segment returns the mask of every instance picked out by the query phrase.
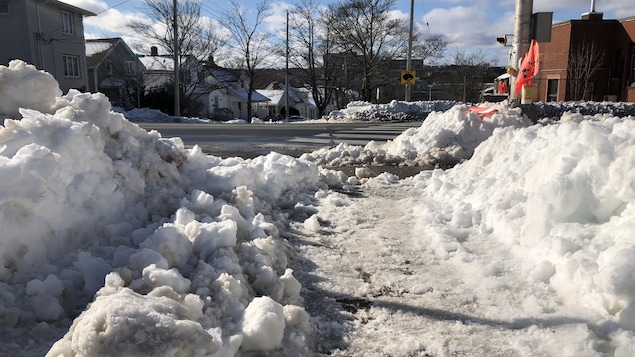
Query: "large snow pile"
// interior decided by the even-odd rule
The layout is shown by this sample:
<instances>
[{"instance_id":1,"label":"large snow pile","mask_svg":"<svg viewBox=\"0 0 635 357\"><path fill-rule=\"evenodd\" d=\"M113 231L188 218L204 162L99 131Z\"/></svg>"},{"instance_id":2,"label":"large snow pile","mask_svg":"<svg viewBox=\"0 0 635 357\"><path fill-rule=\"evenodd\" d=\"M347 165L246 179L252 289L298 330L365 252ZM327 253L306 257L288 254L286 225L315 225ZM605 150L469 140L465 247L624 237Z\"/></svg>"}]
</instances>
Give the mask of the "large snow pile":
<instances>
[{"instance_id":1,"label":"large snow pile","mask_svg":"<svg viewBox=\"0 0 635 357\"><path fill-rule=\"evenodd\" d=\"M345 109L339 110L335 110L326 115L325 119L336 122L365 121L415 120L422 120L426 118L427 114L433 111L446 111L458 103L451 101L425 101L407 102L394 100L386 104L373 104L362 101L354 101L349 103Z\"/></svg>"},{"instance_id":2,"label":"large snow pile","mask_svg":"<svg viewBox=\"0 0 635 357\"><path fill-rule=\"evenodd\" d=\"M606 114L610 116L622 117L629 116L635 116L635 103L615 102L600 102L578 101L570 101L566 102L539 102L535 103L537 113L539 118L549 118L553 120L559 120L559 118L568 113L577 113L585 115L589 115Z\"/></svg>"},{"instance_id":3,"label":"large snow pile","mask_svg":"<svg viewBox=\"0 0 635 357\"><path fill-rule=\"evenodd\" d=\"M635 350L635 234L635 192L632 175L635 164L635 121L633 117L584 116L577 113L569 113L562 116L558 124L520 128L507 127L494 131L490 138L477 147L471 159L449 170L436 170L424 172L413 179L412 194L417 204L413 211L417 217L418 248L432 253L437 259L454 261L468 274L474 274L480 289L500 292L499 304L504 304L503 296L510 291L527 314L540 321L548 321L555 316L561 316L561 326L549 328L540 339L552 356L631 356ZM530 284L522 288L512 286L502 277L512 272L525 277ZM549 297L553 292L558 296L554 299Z\"/></svg>"},{"instance_id":4,"label":"large snow pile","mask_svg":"<svg viewBox=\"0 0 635 357\"><path fill-rule=\"evenodd\" d=\"M521 112L520 108L509 109L505 103L489 104L488 106L499 111L492 116L481 118L475 113L465 113L470 106L463 104L458 104L445 111L435 111L430 113L420 127L408 129L393 140L386 143L370 142L364 146L353 145L343 143L331 148L324 148L301 156L302 159L314 162L320 165L330 166L363 165L404 165L408 166L451 167L459 162L470 158L475 148L483 141L490 137L495 128L510 127L524 127L533 124ZM412 106L416 106L422 103L416 103Z\"/></svg>"},{"instance_id":5,"label":"large snow pile","mask_svg":"<svg viewBox=\"0 0 635 357\"><path fill-rule=\"evenodd\" d=\"M0 321L2 327L0 355L43 355L52 341L58 339L48 356L138 355L159 356L231 356L238 350L268 350L284 344L305 347L306 317L299 296L299 284L288 267L289 250L278 234L292 216L306 216L302 205L320 185L316 165L275 153L252 160L215 158L204 155L200 149L185 150L179 139L164 139L156 132L147 132L111 110L105 95L71 91L63 97L51 76L17 60L0 69L0 88L29 97L0 96L0 106L8 113L20 112L21 120L6 119L0 131Z\"/></svg>"}]
</instances>

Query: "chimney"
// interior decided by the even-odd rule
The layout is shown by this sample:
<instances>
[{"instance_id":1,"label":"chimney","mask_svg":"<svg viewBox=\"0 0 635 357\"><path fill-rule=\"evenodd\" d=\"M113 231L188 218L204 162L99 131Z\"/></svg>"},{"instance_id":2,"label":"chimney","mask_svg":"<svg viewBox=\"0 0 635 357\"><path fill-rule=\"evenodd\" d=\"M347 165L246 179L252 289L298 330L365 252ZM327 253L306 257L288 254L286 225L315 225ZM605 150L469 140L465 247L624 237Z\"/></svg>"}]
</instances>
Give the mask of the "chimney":
<instances>
[{"instance_id":1,"label":"chimney","mask_svg":"<svg viewBox=\"0 0 635 357\"><path fill-rule=\"evenodd\" d=\"M595 7L595 0L591 0L591 7L590 12L582 14L582 20L600 21L603 20L603 13L601 12L596 12Z\"/></svg>"},{"instance_id":2,"label":"chimney","mask_svg":"<svg viewBox=\"0 0 635 357\"><path fill-rule=\"evenodd\" d=\"M153 56L158 56L158 48L155 46L151 46L151 51L150 55Z\"/></svg>"}]
</instances>

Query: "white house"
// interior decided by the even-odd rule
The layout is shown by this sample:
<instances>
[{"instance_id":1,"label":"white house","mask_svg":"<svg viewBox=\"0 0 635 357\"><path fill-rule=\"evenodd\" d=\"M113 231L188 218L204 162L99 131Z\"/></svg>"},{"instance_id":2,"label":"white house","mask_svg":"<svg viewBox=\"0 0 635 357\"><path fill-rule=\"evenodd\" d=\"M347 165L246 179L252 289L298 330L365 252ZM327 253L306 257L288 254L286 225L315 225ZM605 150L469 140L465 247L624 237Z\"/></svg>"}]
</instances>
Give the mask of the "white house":
<instances>
[{"instance_id":1,"label":"white house","mask_svg":"<svg viewBox=\"0 0 635 357\"><path fill-rule=\"evenodd\" d=\"M314 102L312 94L310 90L306 88L301 88L289 87L289 99L288 103L289 109L289 115L298 115L312 119L317 118L317 107ZM271 100L266 103L267 107L267 116L272 117L282 117L286 116L287 96L287 92L284 85L277 82L273 82L264 89L258 89L257 92Z\"/></svg>"},{"instance_id":2,"label":"white house","mask_svg":"<svg viewBox=\"0 0 635 357\"><path fill-rule=\"evenodd\" d=\"M210 118L218 120L240 119L249 120L247 107L248 101L248 82L244 75L243 71L217 67L213 67L207 71L209 75L203 84L196 89L202 93L198 100L203 106L203 114ZM269 98L255 91L251 95L252 109L252 115L263 117L267 115L267 106L261 104L269 102Z\"/></svg>"}]
</instances>

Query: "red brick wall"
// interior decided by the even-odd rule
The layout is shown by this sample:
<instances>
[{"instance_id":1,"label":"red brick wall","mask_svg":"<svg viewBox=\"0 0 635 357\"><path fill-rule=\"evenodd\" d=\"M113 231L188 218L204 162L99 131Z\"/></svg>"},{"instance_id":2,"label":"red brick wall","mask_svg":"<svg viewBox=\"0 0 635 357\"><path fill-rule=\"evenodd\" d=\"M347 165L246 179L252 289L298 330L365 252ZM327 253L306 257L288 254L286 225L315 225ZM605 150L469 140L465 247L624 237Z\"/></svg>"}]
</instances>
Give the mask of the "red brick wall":
<instances>
[{"instance_id":1,"label":"red brick wall","mask_svg":"<svg viewBox=\"0 0 635 357\"><path fill-rule=\"evenodd\" d=\"M607 94L618 95L618 100L633 101L633 91L628 90L630 84L628 80L631 57L630 53L632 44L635 40L635 17L623 20L605 20L601 21L581 20L573 20L553 25L551 42L545 43L540 43L541 60L539 77L537 81L537 100L547 101L547 79L559 79L558 101L571 99L570 86L567 80L567 73L568 59L570 51L578 46L585 38L587 42L595 41L605 55L605 60L596 71L591 80L595 84L593 100L602 101ZM621 73L617 73L619 69L618 67L622 68Z\"/></svg>"},{"instance_id":2,"label":"red brick wall","mask_svg":"<svg viewBox=\"0 0 635 357\"><path fill-rule=\"evenodd\" d=\"M550 42L540 43L540 58L541 56L539 77L537 83L538 100L543 101L547 101L547 79L559 79L558 101L564 100L564 92L566 88L565 82L566 76L566 70L568 59L571 25L570 21L565 23L553 26L551 40Z\"/></svg>"}]
</instances>

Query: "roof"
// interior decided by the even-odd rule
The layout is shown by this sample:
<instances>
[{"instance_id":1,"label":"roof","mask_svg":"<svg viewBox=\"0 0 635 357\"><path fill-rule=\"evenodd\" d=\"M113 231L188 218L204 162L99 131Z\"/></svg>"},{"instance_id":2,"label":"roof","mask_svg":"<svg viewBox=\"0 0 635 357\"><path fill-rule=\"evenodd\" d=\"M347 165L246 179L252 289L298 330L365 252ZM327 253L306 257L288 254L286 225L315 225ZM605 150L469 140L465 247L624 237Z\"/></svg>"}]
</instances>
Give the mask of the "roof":
<instances>
[{"instance_id":1,"label":"roof","mask_svg":"<svg viewBox=\"0 0 635 357\"><path fill-rule=\"evenodd\" d=\"M173 71L174 67L174 61L172 56L166 55L162 55L158 56L148 56L139 58L144 65L148 71Z\"/></svg>"},{"instance_id":2,"label":"roof","mask_svg":"<svg viewBox=\"0 0 635 357\"><path fill-rule=\"evenodd\" d=\"M286 93L286 91L282 89L258 89L257 92L266 97L271 98L270 103L277 105L281 103L282 99ZM296 103L300 103L303 101L290 89L289 94L291 101Z\"/></svg>"},{"instance_id":3,"label":"roof","mask_svg":"<svg viewBox=\"0 0 635 357\"><path fill-rule=\"evenodd\" d=\"M69 11L69 12L78 13L84 16L97 16L97 14L93 12L74 6L58 0L51 0L47 3L50 3L56 5L60 8Z\"/></svg>"},{"instance_id":4,"label":"roof","mask_svg":"<svg viewBox=\"0 0 635 357\"><path fill-rule=\"evenodd\" d=\"M244 100L247 101L247 90L243 89L237 89L229 87L227 89L231 94ZM270 100L271 99L263 95L258 91L254 91L253 93L252 91L252 96L251 101L254 102L269 102Z\"/></svg>"},{"instance_id":5,"label":"roof","mask_svg":"<svg viewBox=\"0 0 635 357\"><path fill-rule=\"evenodd\" d=\"M126 81L122 78L118 76L112 76L106 78L99 83L99 87L110 87L117 88L124 87L126 83Z\"/></svg>"},{"instance_id":6,"label":"roof","mask_svg":"<svg viewBox=\"0 0 635 357\"><path fill-rule=\"evenodd\" d=\"M240 75L238 70L232 70L224 68L217 67L209 69L209 72L217 81L225 84L238 82L240 79Z\"/></svg>"},{"instance_id":7,"label":"roof","mask_svg":"<svg viewBox=\"0 0 635 357\"><path fill-rule=\"evenodd\" d=\"M85 45L85 49L87 60L87 67L95 67L99 65L103 60L109 54L111 50L120 38L111 38L107 39L87 39Z\"/></svg>"},{"instance_id":8,"label":"roof","mask_svg":"<svg viewBox=\"0 0 635 357\"><path fill-rule=\"evenodd\" d=\"M138 58L145 67L147 71L161 71L172 72L174 69L174 61L172 55L166 55L150 56L146 55L146 56ZM190 60L190 57L186 56L181 56L180 60L181 64L183 64Z\"/></svg>"}]
</instances>

